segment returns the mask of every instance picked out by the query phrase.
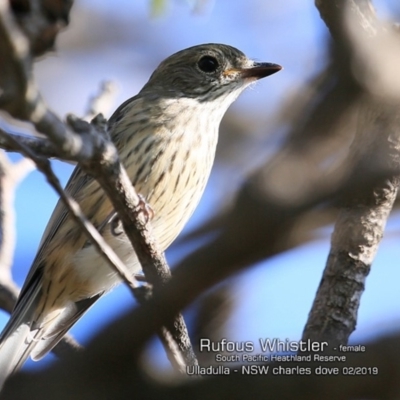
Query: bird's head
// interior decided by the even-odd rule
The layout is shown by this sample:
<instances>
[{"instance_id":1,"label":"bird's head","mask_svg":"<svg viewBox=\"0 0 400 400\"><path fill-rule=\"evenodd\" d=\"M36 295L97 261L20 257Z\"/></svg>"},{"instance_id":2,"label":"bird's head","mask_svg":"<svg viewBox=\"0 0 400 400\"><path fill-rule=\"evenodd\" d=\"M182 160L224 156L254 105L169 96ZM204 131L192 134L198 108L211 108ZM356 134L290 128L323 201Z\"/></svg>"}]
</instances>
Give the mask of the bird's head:
<instances>
[{"instance_id":1,"label":"bird's head","mask_svg":"<svg viewBox=\"0 0 400 400\"><path fill-rule=\"evenodd\" d=\"M153 73L141 92L151 92L168 97L186 97L196 99L200 102L210 101L222 97L233 97L232 102L245 87L257 80L273 74L282 69L279 65L271 63L260 63L247 58L244 53L231 46L220 44L205 44L188 48L172 55L163 61Z\"/></svg>"}]
</instances>

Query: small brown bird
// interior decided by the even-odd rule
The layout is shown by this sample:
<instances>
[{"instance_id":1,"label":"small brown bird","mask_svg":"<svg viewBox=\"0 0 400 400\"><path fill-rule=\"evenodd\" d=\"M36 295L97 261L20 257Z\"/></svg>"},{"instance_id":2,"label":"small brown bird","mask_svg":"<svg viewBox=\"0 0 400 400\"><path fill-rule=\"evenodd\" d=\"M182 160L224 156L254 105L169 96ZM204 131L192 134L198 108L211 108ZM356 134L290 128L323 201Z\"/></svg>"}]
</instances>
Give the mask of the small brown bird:
<instances>
[{"instance_id":1,"label":"small brown bird","mask_svg":"<svg viewBox=\"0 0 400 400\"><path fill-rule=\"evenodd\" d=\"M162 250L166 249L180 232L195 209L201 197L208 179L214 158L220 122L228 107L248 85L281 69L278 64L253 62L235 47L219 44L206 44L189 48L172 55L160 64L138 95L128 100L119 107L109 120L108 130L131 180L137 191L142 194L154 211L153 232ZM46 228L37 254L10 319L1 336L0 351L0 383L20 367L30 354L33 360L40 359L53 348L70 328L98 298L120 283L120 279L101 257L69 216L63 202L59 201ZM140 265L128 239L123 232L116 233L109 221L113 211L112 205L97 182L77 167L74 171L66 187L67 192L75 198L92 223L101 230L103 237L133 273L140 271Z\"/></svg>"}]
</instances>

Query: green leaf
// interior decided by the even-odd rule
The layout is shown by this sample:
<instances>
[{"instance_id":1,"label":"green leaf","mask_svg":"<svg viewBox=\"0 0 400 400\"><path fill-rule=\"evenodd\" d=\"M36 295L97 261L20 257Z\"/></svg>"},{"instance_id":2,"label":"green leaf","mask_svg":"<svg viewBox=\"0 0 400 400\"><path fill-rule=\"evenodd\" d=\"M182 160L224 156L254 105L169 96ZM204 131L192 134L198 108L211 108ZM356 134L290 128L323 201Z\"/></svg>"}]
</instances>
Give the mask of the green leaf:
<instances>
[{"instance_id":1,"label":"green leaf","mask_svg":"<svg viewBox=\"0 0 400 400\"><path fill-rule=\"evenodd\" d=\"M158 17L163 14L164 14L166 7L166 0L151 0L151 15L154 17Z\"/></svg>"}]
</instances>

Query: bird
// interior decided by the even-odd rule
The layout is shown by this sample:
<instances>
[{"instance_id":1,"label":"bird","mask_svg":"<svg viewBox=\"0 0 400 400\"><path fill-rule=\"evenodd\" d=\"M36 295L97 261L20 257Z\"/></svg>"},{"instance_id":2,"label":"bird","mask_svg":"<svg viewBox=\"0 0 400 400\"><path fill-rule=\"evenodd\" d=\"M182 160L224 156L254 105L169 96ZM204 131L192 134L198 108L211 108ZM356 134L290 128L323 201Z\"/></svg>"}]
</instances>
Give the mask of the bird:
<instances>
[{"instance_id":1,"label":"bird","mask_svg":"<svg viewBox=\"0 0 400 400\"><path fill-rule=\"evenodd\" d=\"M229 45L211 43L194 46L175 53L160 63L138 94L121 104L108 121L107 130L134 187L152 209L152 231L160 249L166 250L181 231L199 203L209 177L214 160L220 123L228 108L245 88L260 79L278 72L282 67L278 64L254 61L239 50ZM0 337L0 385L12 374L20 368L29 356L36 361L47 354L86 311L102 296L121 283L120 277L107 264L72 219L63 202L59 200L47 225L34 260L10 318ZM78 165L74 170L65 189L79 204L82 210L133 274L140 272L140 264L128 239L122 230L116 232L115 221L109 217L115 214L111 203L96 180L84 172Z\"/></svg>"}]
</instances>

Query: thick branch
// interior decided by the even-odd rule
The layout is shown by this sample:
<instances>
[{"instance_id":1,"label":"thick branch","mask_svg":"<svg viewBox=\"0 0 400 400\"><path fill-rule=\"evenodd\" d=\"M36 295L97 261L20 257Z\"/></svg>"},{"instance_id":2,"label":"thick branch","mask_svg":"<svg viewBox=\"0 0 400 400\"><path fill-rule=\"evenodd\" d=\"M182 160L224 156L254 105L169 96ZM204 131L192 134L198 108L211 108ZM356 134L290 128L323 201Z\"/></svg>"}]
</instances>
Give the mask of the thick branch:
<instances>
[{"instance_id":1,"label":"thick branch","mask_svg":"<svg viewBox=\"0 0 400 400\"><path fill-rule=\"evenodd\" d=\"M332 238L331 248L326 267L303 334L303 339L328 340L332 345L345 344L356 326L357 314L366 279L383 234L387 219L395 201L399 184L398 175L370 182L367 186L359 183L347 193L337 220ZM361 161L361 167L365 174L371 176L376 167L398 169L400 162L399 150L400 146L400 102L389 102L366 94L367 99L360 104L358 131L350 150L349 159L357 159ZM321 14L336 40L339 46L350 43L344 22L347 11L353 24L362 26L363 31L363 40L369 41L372 35L377 35L381 30L368 1L348 4L321 0L317 1ZM337 34L338 16L342 18L342 34ZM370 164L371 159L375 160L373 170ZM332 3L341 3L336 5L332 9ZM368 64L369 59L365 59L363 63Z\"/></svg>"},{"instance_id":2,"label":"thick branch","mask_svg":"<svg viewBox=\"0 0 400 400\"><path fill-rule=\"evenodd\" d=\"M350 335L356 327L357 315L366 279L382 238L387 219L395 201L399 185L399 176L395 175L386 179L380 179L347 194L335 225L329 256L302 338L322 341L327 340L333 345L346 344ZM350 150L349 157L365 160L363 169L365 174L372 172L367 164L369 159L379 157L379 154L386 154L385 162L388 167L399 168L400 164L399 150L400 146L400 106L383 104L381 100L369 100L360 110L360 123L358 133ZM384 151L377 150L384 145Z\"/></svg>"}]
</instances>

